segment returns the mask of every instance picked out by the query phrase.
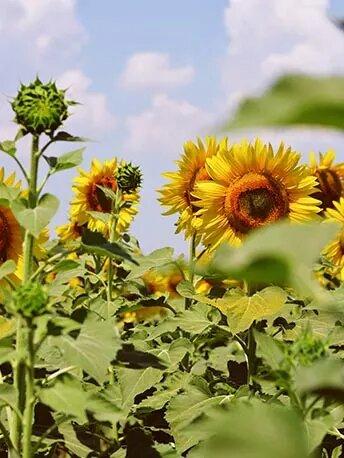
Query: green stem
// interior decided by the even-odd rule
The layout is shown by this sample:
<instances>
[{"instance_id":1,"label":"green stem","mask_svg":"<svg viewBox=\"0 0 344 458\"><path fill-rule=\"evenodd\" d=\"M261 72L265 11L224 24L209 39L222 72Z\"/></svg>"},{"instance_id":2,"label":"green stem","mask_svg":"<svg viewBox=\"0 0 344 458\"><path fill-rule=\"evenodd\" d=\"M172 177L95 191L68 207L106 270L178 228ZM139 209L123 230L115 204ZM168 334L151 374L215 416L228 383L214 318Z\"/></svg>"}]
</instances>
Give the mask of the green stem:
<instances>
[{"instance_id":1,"label":"green stem","mask_svg":"<svg viewBox=\"0 0 344 458\"><path fill-rule=\"evenodd\" d=\"M116 230L119 217L120 206L121 200L121 195L117 195L115 201L113 204L112 213L110 219L110 235L109 239L110 243L114 243L116 240ZM111 257L108 257L108 276L107 293L107 297L108 305L112 300L113 287L114 269L113 263Z\"/></svg>"},{"instance_id":2,"label":"green stem","mask_svg":"<svg viewBox=\"0 0 344 458\"><path fill-rule=\"evenodd\" d=\"M27 346L24 323L23 319L19 317L17 321L16 348L17 355L14 370L14 383L17 395L17 409L23 415L25 407L27 399L25 399L26 388L26 374ZM35 208L37 203L37 185L39 154L39 137L34 135L32 139L30 172L29 181L29 185L28 204L29 208ZM32 273L33 263L33 250L34 238L26 229L24 240L23 251L23 261L24 265L23 280L24 284L29 281ZM20 454L21 450L22 423L18 415L14 415L11 427L11 439L14 446Z\"/></svg>"},{"instance_id":3,"label":"green stem","mask_svg":"<svg viewBox=\"0 0 344 458\"><path fill-rule=\"evenodd\" d=\"M252 378L255 374L256 370L256 342L254 336L254 322L249 329L248 331L247 352L248 372L247 379L247 383L250 384L253 382Z\"/></svg>"},{"instance_id":4,"label":"green stem","mask_svg":"<svg viewBox=\"0 0 344 458\"><path fill-rule=\"evenodd\" d=\"M23 424L23 431L22 446L23 458L32 458L31 441L32 430L34 407L35 402L34 383L34 365L35 361L34 348L34 332L32 322L32 320L27 320L27 324L28 328L27 333L27 346L28 344L27 352L26 381L26 401L24 413Z\"/></svg>"},{"instance_id":5,"label":"green stem","mask_svg":"<svg viewBox=\"0 0 344 458\"><path fill-rule=\"evenodd\" d=\"M194 281L195 261L196 249L196 241L197 235L195 231L192 236L190 241L189 252L189 279L188 277L189 282L193 285ZM190 308L193 299L187 298L185 300L185 307L186 309Z\"/></svg>"}]
</instances>

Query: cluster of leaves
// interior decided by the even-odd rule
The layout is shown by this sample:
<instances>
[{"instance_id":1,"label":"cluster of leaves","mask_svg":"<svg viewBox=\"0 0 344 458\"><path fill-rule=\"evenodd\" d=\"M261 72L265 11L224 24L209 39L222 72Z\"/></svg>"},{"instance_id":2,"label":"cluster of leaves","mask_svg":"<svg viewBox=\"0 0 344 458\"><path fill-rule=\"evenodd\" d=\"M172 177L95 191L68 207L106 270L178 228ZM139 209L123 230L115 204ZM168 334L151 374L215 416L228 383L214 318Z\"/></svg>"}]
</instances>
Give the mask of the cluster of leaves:
<instances>
[{"instance_id":1,"label":"cluster of leaves","mask_svg":"<svg viewBox=\"0 0 344 458\"><path fill-rule=\"evenodd\" d=\"M310 268L321 246L334 232L330 225L288 228L288 238L284 238L284 224L255 233L240 250L230 253L223 247L202 274L217 280L207 294L199 294L187 280L179 282L176 294L150 294L141 278L148 271L180 263L169 248L158 250L147 256L137 255L137 242L127 235L113 245L95 233L85 233L81 243L73 245L74 258L69 260L66 248L52 242L35 281L46 284L50 307L35 320L36 374L36 403L33 436L35 456L53 456L102 457L206 457L210 456L299 457L312 456L341 457L343 436L344 365L342 359L344 340L343 292L341 287L332 291L321 290L311 279ZM0 386L1 416L6 419L6 407L13 406L14 393L10 365L13 360L13 321L4 315L1 325L0 353L3 382ZM242 280L270 284L272 280L281 286L267 286L255 294L245 295L237 288L225 288L220 280L229 276ZM125 313L157 306L167 311L160 320L125 323ZM109 302L102 274L102 263L109 255L114 260L116 272L114 283L116 298ZM284 288L292 278L294 289ZM47 283L47 276L53 273L54 281ZM71 280L78 279L77 287ZM309 230L313 235L310 244Z\"/></svg>"}]
</instances>

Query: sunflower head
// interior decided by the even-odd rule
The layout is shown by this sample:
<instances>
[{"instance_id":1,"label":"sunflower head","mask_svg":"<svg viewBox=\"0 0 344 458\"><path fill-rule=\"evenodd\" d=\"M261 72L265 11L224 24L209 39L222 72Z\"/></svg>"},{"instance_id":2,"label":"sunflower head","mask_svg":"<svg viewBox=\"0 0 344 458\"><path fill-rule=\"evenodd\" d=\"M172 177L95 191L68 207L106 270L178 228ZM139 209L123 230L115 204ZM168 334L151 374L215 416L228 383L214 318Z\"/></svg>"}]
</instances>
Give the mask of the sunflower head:
<instances>
[{"instance_id":1,"label":"sunflower head","mask_svg":"<svg viewBox=\"0 0 344 458\"><path fill-rule=\"evenodd\" d=\"M328 269L330 274L334 276L339 276L344 281L344 199L342 196L338 201L334 201L333 204L334 208L328 208L325 213L325 222L333 222L340 223L342 227L335 239L326 246L323 252L323 254L331 263L333 267L330 269Z\"/></svg>"},{"instance_id":2,"label":"sunflower head","mask_svg":"<svg viewBox=\"0 0 344 458\"><path fill-rule=\"evenodd\" d=\"M33 135L39 135L43 133L50 134L60 127L65 119L68 117L68 107L75 102L66 100L65 95L65 91L57 88L55 82L42 83L37 76L35 81L26 86L22 84L16 96L11 103L12 108L15 113L15 121Z\"/></svg>"},{"instance_id":3,"label":"sunflower head","mask_svg":"<svg viewBox=\"0 0 344 458\"><path fill-rule=\"evenodd\" d=\"M312 174L317 178L319 185L319 189L313 196L321 201L322 210L324 211L328 208L334 208L334 201L339 201L344 189L343 185L344 173L344 163L334 163L335 159L335 152L332 150L328 150L325 154L319 153L319 158L318 162L315 153L310 153L310 169Z\"/></svg>"},{"instance_id":4,"label":"sunflower head","mask_svg":"<svg viewBox=\"0 0 344 458\"><path fill-rule=\"evenodd\" d=\"M223 241L227 241L234 245L238 245L247 233L252 230L283 218L288 218L293 221L306 221L313 218L320 210L319 201L310 196L316 189L316 178L310 175L306 167L299 165L300 155L281 144L276 154L271 145L263 144L259 139L252 143L245 141L235 144L228 150L223 150L207 160L206 170L211 180L198 182L193 195L198 199L193 203L199 208L203 223L201 229L204 234L204 242L213 249Z\"/></svg>"},{"instance_id":5,"label":"sunflower head","mask_svg":"<svg viewBox=\"0 0 344 458\"><path fill-rule=\"evenodd\" d=\"M69 243L67 242L78 240L82 235L85 225L79 225L76 221L72 221L70 220L69 222L56 228L56 233L62 243Z\"/></svg>"},{"instance_id":6,"label":"sunflower head","mask_svg":"<svg viewBox=\"0 0 344 458\"><path fill-rule=\"evenodd\" d=\"M45 309L48 300L48 296L46 291L42 285L38 282L29 282L19 286L13 294L13 300L15 311L20 314L28 318L34 316L41 314Z\"/></svg>"},{"instance_id":7,"label":"sunflower head","mask_svg":"<svg viewBox=\"0 0 344 458\"><path fill-rule=\"evenodd\" d=\"M80 175L75 179L73 188L75 196L71 203L71 219L80 227L86 225L90 230L100 232L107 236L109 227L105 219L96 217L100 213L106 213L110 214L112 212L113 202L111 195L115 193L119 188L117 179L118 165L117 159L106 161L102 163L96 159L92 161L90 172L80 170ZM116 233L121 233L127 229L136 213L139 196L137 192L122 192L121 195L122 204L119 212L116 229Z\"/></svg>"},{"instance_id":8,"label":"sunflower head","mask_svg":"<svg viewBox=\"0 0 344 458\"><path fill-rule=\"evenodd\" d=\"M117 172L117 176L116 176L119 189L125 192L132 192L137 190L141 186L142 180L142 175L140 167L131 165L133 163L125 163L120 165Z\"/></svg>"},{"instance_id":9,"label":"sunflower head","mask_svg":"<svg viewBox=\"0 0 344 458\"><path fill-rule=\"evenodd\" d=\"M200 218L196 214L198 209L195 205L196 198L193 193L197 183L210 178L206 167L207 159L217 154L219 151L227 149L227 139L225 138L219 142L213 137L207 137L204 142L198 138L197 143L189 141L184 144L184 151L181 159L177 161L178 171L165 173L162 175L170 181L159 190L160 196L159 201L164 206L168 208L164 215L170 215L175 213L179 214L179 219L177 223L177 232L185 231L186 238L190 236L199 230L201 222Z\"/></svg>"}]
</instances>

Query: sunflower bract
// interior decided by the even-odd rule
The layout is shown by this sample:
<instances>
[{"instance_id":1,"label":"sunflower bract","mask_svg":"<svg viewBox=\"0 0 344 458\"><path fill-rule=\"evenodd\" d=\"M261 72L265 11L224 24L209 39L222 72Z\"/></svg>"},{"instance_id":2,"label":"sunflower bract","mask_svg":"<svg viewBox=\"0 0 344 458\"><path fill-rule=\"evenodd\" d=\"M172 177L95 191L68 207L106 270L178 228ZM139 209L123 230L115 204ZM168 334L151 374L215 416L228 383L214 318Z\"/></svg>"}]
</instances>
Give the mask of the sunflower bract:
<instances>
[{"instance_id":1,"label":"sunflower bract","mask_svg":"<svg viewBox=\"0 0 344 458\"><path fill-rule=\"evenodd\" d=\"M74 103L65 99L65 91L57 88L55 82L42 83L37 77L34 82L26 86L22 84L17 95L12 101L11 106L15 113L15 121L27 131L34 135L39 135L43 133L50 134L61 126L68 116L68 106Z\"/></svg>"}]
</instances>

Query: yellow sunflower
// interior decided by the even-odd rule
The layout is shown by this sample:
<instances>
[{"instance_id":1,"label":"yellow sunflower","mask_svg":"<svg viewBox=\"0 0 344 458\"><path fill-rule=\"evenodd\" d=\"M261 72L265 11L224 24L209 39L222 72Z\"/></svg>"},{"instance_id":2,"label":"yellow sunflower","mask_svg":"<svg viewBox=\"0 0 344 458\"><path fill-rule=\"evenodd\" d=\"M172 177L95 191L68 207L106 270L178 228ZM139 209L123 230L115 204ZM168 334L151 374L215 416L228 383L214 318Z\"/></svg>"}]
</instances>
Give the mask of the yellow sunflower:
<instances>
[{"instance_id":1,"label":"yellow sunflower","mask_svg":"<svg viewBox=\"0 0 344 458\"><path fill-rule=\"evenodd\" d=\"M332 242L324 249L323 254L327 259L333 263L334 268L331 273L335 275L340 274L341 280L344 280L344 199L342 196L339 201L333 201L334 208L328 208L325 213L325 222L335 222L339 223L343 225L342 230L338 234L335 240Z\"/></svg>"},{"instance_id":2,"label":"yellow sunflower","mask_svg":"<svg viewBox=\"0 0 344 458\"><path fill-rule=\"evenodd\" d=\"M314 218L317 213L321 210L319 201L310 196L316 189L317 182L315 177L310 175L309 171L305 166L299 165L300 155L281 144L275 154L271 145L266 145L257 139L253 144L245 141L235 144L228 150L223 150L207 160L206 169L212 181L197 182L194 194L198 200L194 202L200 209L203 221L204 243L212 249L216 248L220 243L226 241L234 245L239 245L241 241L250 230L266 225L282 218L286 218L296 222L303 222Z\"/></svg>"},{"instance_id":3,"label":"yellow sunflower","mask_svg":"<svg viewBox=\"0 0 344 458\"><path fill-rule=\"evenodd\" d=\"M102 163L96 159L93 159L89 173L80 169L80 176L75 178L73 189L75 193L75 197L71 203L71 218L80 226L87 224L88 228L93 231L97 231L107 235L109 228L107 222L98 218L90 212L105 213L111 213L112 201L98 186L106 188L116 192L118 188L116 174L119 166L123 165L124 161L119 163L117 159L106 161ZM122 192L122 197L123 205L119 213L116 229L117 234L121 233L127 229L137 212L137 205L139 198L138 191L130 193Z\"/></svg>"},{"instance_id":4,"label":"yellow sunflower","mask_svg":"<svg viewBox=\"0 0 344 458\"><path fill-rule=\"evenodd\" d=\"M4 206L0 206L0 264L8 260L18 261L19 257L22 253L22 246L23 240L21 228L10 208ZM18 188L20 187L20 182L16 182L16 178L15 173L10 174L6 179L4 169L2 166L0 169L0 183L6 186Z\"/></svg>"},{"instance_id":5,"label":"yellow sunflower","mask_svg":"<svg viewBox=\"0 0 344 458\"><path fill-rule=\"evenodd\" d=\"M199 138L196 144L191 141L184 143L184 152L180 160L176 161L179 169L175 172L167 172L162 175L169 180L169 183L165 184L159 192L161 196L159 200L162 205L169 208L163 215L170 215L176 213L180 214L177 224L177 233L184 231L187 238L200 229L201 219L196 215L197 209L194 204L195 198L192 193L196 184L203 180L207 180L210 178L206 169L205 165L207 158L212 157L220 151L227 148L227 139L225 138L218 143L215 137L206 137L204 144Z\"/></svg>"},{"instance_id":6,"label":"yellow sunflower","mask_svg":"<svg viewBox=\"0 0 344 458\"><path fill-rule=\"evenodd\" d=\"M325 154L319 153L319 160L318 162L314 151L310 155L310 172L317 178L319 185L319 191L314 194L314 197L322 201L321 207L324 211L328 208L334 208L333 202L338 201L343 194L344 186L343 188L344 170L344 163L334 163L335 159L335 152L332 150L328 150Z\"/></svg>"},{"instance_id":7,"label":"yellow sunflower","mask_svg":"<svg viewBox=\"0 0 344 458\"><path fill-rule=\"evenodd\" d=\"M75 221L70 220L69 222L56 228L56 233L62 243L66 243L70 241L77 240L81 237L83 229L85 226L80 225Z\"/></svg>"}]
</instances>

